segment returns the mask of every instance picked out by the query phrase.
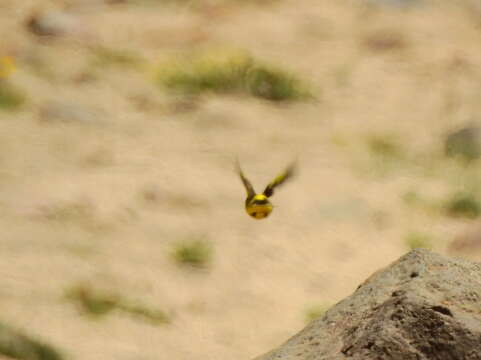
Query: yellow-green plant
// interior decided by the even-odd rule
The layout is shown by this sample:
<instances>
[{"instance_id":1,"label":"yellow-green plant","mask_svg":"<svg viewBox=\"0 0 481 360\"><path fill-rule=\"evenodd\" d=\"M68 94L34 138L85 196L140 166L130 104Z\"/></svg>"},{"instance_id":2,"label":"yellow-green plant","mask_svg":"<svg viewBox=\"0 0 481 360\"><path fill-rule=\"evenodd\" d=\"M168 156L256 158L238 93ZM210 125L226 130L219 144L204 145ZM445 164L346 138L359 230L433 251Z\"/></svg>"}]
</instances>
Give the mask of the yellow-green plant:
<instances>
[{"instance_id":1,"label":"yellow-green plant","mask_svg":"<svg viewBox=\"0 0 481 360\"><path fill-rule=\"evenodd\" d=\"M207 266L211 260L212 256L212 249L210 244L206 240L200 239L196 239L192 240L186 240L182 241L175 245L173 252L173 259L180 265L184 266L188 266L198 268L203 268Z\"/></svg>"},{"instance_id":2,"label":"yellow-green plant","mask_svg":"<svg viewBox=\"0 0 481 360\"><path fill-rule=\"evenodd\" d=\"M25 95L20 90L13 86L7 81L3 79L0 79L0 110L16 110L22 106L25 101Z\"/></svg>"},{"instance_id":3,"label":"yellow-green plant","mask_svg":"<svg viewBox=\"0 0 481 360\"><path fill-rule=\"evenodd\" d=\"M168 90L184 94L195 95L207 92L224 94L229 93L235 93L248 94L252 96L272 101L298 100L312 98L312 94L308 91L306 86L297 76L278 67L265 64L246 54L215 54L213 55L195 57L189 61L168 62L160 66L158 74L158 80L161 85Z\"/></svg>"}]
</instances>

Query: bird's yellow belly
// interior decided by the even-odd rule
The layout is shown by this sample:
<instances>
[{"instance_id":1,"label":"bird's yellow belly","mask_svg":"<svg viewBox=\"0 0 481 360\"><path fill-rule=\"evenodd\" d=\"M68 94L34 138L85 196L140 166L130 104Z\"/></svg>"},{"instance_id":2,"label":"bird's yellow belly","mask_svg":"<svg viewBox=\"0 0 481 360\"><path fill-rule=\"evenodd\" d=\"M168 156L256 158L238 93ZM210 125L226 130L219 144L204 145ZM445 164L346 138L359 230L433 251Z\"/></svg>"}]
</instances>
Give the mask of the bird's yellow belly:
<instances>
[{"instance_id":1,"label":"bird's yellow belly","mask_svg":"<svg viewBox=\"0 0 481 360\"><path fill-rule=\"evenodd\" d=\"M246 207L246 212L252 217L256 219L262 219L268 217L271 212L273 208L271 204L267 203L269 204L265 204L259 205L260 204L254 205L250 205Z\"/></svg>"}]
</instances>

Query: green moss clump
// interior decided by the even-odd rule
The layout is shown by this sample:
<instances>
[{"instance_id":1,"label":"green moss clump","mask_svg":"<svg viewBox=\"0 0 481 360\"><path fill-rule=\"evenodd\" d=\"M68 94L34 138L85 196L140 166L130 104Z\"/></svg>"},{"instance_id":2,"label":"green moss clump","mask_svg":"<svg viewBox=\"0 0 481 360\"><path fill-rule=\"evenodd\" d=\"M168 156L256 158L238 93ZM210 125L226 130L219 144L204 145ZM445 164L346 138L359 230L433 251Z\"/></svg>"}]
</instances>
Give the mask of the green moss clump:
<instances>
[{"instance_id":1,"label":"green moss clump","mask_svg":"<svg viewBox=\"0 0 481 360\"><path fill-rule=\"evenodd\" d=\"M170 323L170 316L165 312L161 310L157 309L150 309L143 305L137 304L130 304L124 303L120 307L123 311L132 315L140 318L143 320L155 325L160 324L165 324Z\"/></svg>"},{"instance_id":2,"label":"green moss clump","mask_svg":"<svg viewBox=\"0 0 481 360\"><path fill-rule=\"evenodd\" d=\"M50 345L39 341L17 331L4 324L0 324L0 354L12 359L27 360L60 360L64 359L60 352Z\"/></svg>"},{"instance_id":3,"label":"green moss clump","mask_svg":"<svg viewBox=\"0 0 481 360\"><path fill-rule=\"evenodd\" d=\"M123 67L135 67L139 66L142 62L142 58L138 55L131 51L98 46L93 49L93 53L94 57L92 64L96 66L110 66L108 65Z\"/></svg>"},{"instance_id":4,"label":"green moss clump","mask_svg":"<svg viewBox=\"0 0 481 360\"><path fill-rule=\"evenodd\" d=\"M413 250L419 248L430 249L432 248L431 244L431 240L430 236L424 233L416 232L411 232L405 236L405 242L407 246L410 250Z\"/></svg>"},{"instance_id":5,"label":"green moss clump","mask_svg":"<svg viewBox=\"0 0 481 360\"><path fill-rule=\"evenodd\" d=\"M367 145L370 152L375 155L384 157L389 158L401 158L402 150L399 144L392 136L388 135L372 135L367 138Z\"/></svg>"},{"instance_id":6,"label":"green moss clump","mask_svg":"<svg viewBox=\"0 0 481 360\"><path fill-rule=\"evenodd\" d=\"M19 109L23 105L25 101L25 96L22 92L11 85L6 81L0 79L0 110L10 110L10 111Z\"/></svg>"},{"instance_id":7,"label":"green moss clump","mask_svg":"<svg viewBox=\"0 0 481 360\"><path fill-rule=\"evenodd\" d=\"M119 296L109 293L103 293L98 291L94 291L94 289L86 285L78 285L67 291L66 297L77 304L81 312L89 316L96 317L102 316L107 314L119 307L120 301Z\"/></svg>"},{"instance_id":8,"label":"green moss clump","mask_svg":"<svg viewBox=\"0 0 481 360\"><path fill-rule=\"evenodd\" d=\"M327 310L328 310L329 306L326 304L316 304L310 306L306 308L304 316L306 322L310 322L324 315Z\"/></svg>"},{"instance_id":9,"label":"green moss clump","mask_svg":"<svg viewBox=\"0 0 481 360\"><path fill-rule=\"evenodd\" d=\"M455 193L446 203L445 206L446 213L450 216L455 217L461 217L470 219L474 219L479 217L481 213L481 205L479 201L474 194L466 192Z\"/></svg>"},{"instance_id":10,"label":"green moss clump","mask_svg":"<svg viewBox=\"0 0 481 360\"><path fill-rule=\"evenodd\" d=\"M153 309L138 303L133 303L116 293L94 289L90 286L85 284L81 284L69 289L66 293L66 298L77 305L81 313L85 314L93 318L98 318L108 314L115 310L132 315L144 321L154 324L164 324L170 322L170 318L167 313L159 309Z\"/></svg>"},{"instance_id":11,"label":"green moss clump","mask_svg":"<svg viewBox=\"0 0 481 360\"><path fill-rule=\"evenodd\" d=\"M247 55L228 55L200 57L187 62L177 62L165 64L160 68L158 79L160 84L167 89L188 95L195 95L207 92L224 94L229 93L242 93L271 101L279 101L298 100L312 98L312 94L307 90L305 85L294 75L274 66L264 64Z\"/></svg>"},{"instance_id":12,"label":"green moss clump","mask_svg":"<svg viewBox=\"0 0 481 360\"><path fill-rule=\"evenodd\" d=\"M212 249L210 245L205 240L195 240L187 241L183 241L176 245L173 251L173 257L176 262L180 265L185 266L185 265L197 268L203 268L207 266L211 260L212 256Z\"/></svg>"}]
</instances>

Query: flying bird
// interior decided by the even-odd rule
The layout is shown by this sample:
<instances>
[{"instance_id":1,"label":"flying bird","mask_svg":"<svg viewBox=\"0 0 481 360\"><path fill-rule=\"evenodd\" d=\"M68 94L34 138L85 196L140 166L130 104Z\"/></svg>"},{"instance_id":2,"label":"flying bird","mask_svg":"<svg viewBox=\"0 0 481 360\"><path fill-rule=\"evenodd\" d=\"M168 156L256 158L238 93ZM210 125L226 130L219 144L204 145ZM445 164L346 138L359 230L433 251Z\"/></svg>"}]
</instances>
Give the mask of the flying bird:
<instances>
[{"instance_id":1,"label":"flying bird","mask_svg":"<svg viewBox=\"0 0 481 360\"><path fill-rule=\"evenodd\" d=\"M245 203L245 207L247 214L256 219L263 219L269 216L273 209L273 204L267 199L274 194L274 189L284 183L294 175L295 171L295 163L293 163L289 166L271 182L267 186L262 194L257 194L249 180L244 175L238 161L237 162L237 171L247 192L247 197Z\"/></svg>"}]
</instances>

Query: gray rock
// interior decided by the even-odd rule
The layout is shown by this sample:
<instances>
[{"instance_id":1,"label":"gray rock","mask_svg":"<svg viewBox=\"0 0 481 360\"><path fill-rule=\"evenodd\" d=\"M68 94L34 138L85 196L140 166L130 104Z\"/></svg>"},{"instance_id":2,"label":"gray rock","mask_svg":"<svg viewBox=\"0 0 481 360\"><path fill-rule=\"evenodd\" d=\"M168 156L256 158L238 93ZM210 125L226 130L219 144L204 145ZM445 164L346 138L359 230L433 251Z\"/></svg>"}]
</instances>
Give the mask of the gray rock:
<instances>
[{"instance_id":1,"label":"gray rock","mask_svg":"<svg viewBox=\"0 0 481 360\"><path fill-rule=\"evenodd\" d=\"M477 126L467 126L450 133L446 136L444 144L445 150L445 154L450 157L458 157L467 161L477 160L481 155L481 129Z\"/></svg>"},{"instance_id":2,"label":"gray rock","mask_svg":"<svg viewBox=\"0 0 481 360\"><path fill-rule=\"evenodd\" d=\"M77 33L80 33L82 29L77 19L72 15L66 12L58 10L40 11L37 10L27 19L26 24L27 29L32 33L38 36L43 36L54 37Z\"/></svg>"},{"instance_id":3,"label":"gray rock","mask_svg":"<svg viewBox=\"0 0 481 360\"><path fill-rule=\"evenodd\" d=\"M426 250L419 249L410 252L386 268L377 272L360 285L354 293L328 310L324 316L311 322L308 326L281 346L267 354L256 358L256 360L321 360L347 359L442 360L481 359L481 264L460 260L452 260Z\"/></svg>"},{"instance_id":4,"label":"gray rock","mask_svg":"<svg viewBox=\"0 0 481 360\"><path fill-rule=\"evenodd\" d=\"M80 104L69 102L52 101L45 104L40 108L39 117L42 122L49 123L68 123L91 124L99 123L99 113L93 109Z\"/></svg>"}]
</instances>

